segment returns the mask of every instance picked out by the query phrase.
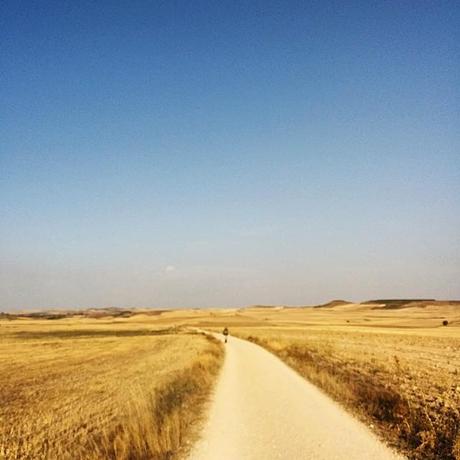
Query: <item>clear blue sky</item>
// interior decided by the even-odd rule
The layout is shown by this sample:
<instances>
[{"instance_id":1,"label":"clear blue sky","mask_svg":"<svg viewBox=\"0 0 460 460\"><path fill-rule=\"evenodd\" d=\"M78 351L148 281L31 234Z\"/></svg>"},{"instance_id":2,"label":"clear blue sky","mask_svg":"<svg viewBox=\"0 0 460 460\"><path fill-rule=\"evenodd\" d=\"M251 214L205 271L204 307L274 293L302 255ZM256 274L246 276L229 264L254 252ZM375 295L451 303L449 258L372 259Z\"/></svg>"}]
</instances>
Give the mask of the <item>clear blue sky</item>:
<instances>
[{"instance_id":1,"label":"clear blue sky","mask_svg":"<svg viewBox=\"0 0 460 460\"><path fill-rule=\"evenodd\" d=\"M460 298L460 4L456 1L366 1L169 2L3 1L0 13L0 309L69 306L197 306L254 304L310 304L334 298L423 297Z\"/></svg>"}]
</instances>

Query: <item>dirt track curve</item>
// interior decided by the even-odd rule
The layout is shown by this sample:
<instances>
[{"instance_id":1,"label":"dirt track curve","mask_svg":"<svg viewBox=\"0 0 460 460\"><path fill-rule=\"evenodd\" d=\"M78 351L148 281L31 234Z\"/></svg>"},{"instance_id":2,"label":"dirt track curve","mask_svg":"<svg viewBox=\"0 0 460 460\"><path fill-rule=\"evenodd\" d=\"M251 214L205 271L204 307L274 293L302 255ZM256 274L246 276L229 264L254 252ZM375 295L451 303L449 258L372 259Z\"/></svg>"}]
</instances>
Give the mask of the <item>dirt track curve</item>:
<instances>
[{"instance_id":1,"label":"dirt track curve","mask_svg":"<svg viewBox=\"0 0 460 460\"><path fill-rule=\"evenodd\" d=\"M189 456L189 460L270 460L274 459L305 460L381 460L405 458L395 453L376 438L367 427L355 419L313 385L301 377L269 352L249 342L231 337L226 345L226 356L222 371L211 403L209 417L202 431L202 435Z\"/></svg>"}]
</instances>

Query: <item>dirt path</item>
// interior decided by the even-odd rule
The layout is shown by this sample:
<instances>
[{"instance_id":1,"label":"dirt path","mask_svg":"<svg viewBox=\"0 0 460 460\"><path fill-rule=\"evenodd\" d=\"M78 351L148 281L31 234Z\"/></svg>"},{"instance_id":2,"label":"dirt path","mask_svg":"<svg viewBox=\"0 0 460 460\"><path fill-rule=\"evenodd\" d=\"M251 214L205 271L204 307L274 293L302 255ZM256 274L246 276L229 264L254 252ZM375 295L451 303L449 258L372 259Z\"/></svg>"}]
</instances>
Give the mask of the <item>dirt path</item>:
<instances>
[{"instance_id":1,"label":"dirt path","mask_svg":"<svg viewBox=\"0 0 460 460\"><path fill-rule=\"evenodd\" d=\"M262 460L281 459L298 460L302 459L315 460L319 459L364 460L402 459L378 440L365 426L356 420L314 386L306 381L272 354L249 342L230 337L226 347L226 357L223 369L211 404L209 418L203 430L201 438L190 455L190 460Z\"/></svg>"}]
</instances>

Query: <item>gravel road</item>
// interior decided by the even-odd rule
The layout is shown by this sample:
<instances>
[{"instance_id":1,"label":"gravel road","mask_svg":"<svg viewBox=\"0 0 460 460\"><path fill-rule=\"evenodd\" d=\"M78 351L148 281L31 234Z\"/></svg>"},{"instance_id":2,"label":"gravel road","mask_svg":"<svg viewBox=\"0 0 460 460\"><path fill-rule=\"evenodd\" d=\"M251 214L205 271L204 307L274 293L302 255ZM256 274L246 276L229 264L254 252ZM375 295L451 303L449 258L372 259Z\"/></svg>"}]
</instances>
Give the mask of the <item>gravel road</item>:
<instances>
[{"instance_id":1,"label":"gravel road","mask_svg":"<svg viewBox=\"0 0 460 460\"><path fill-rule=\"evenodd\" d=\"M210 407L210 413L199 440L189 456L189 460L262 460L281 459L298 460L302 459L315 460L374 460L403 459L378 440L367 427L355 419L333 401L266 350L249 342L231 337L226 345L226 358Z\"/></svg>"}]
</instances>

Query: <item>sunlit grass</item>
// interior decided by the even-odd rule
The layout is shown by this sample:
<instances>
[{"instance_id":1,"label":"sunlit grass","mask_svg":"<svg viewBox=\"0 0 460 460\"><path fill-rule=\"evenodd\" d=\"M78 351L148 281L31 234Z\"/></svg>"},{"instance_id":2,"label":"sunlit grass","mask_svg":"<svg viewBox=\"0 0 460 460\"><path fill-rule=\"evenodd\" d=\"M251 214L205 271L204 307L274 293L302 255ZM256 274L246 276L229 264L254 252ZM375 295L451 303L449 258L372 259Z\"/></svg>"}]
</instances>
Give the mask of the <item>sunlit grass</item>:
<instances>
[{"instance_id":1,"label":"sunlit grass","mask_svg":"<svg viewBox=\"0 0 460 460\"><path fill-rule=\"evenodd\" d=\"M353 329L340 331L314 328L256 328L234 328L233 333L250 340L273 352L304 376L354 412L388 439L403 448L411 459L460 459L460 338L424 336L422 331L417 336L398 333L361 332Z\"/></svg>"},{"instance_id":2,"label":"sunlit grass","mask_svg":"<svg viewBox=\"0 0 460 460\"><path fill-rule=\"evenodd\" d=\"M169 458L183 448L190 424L198 417L200 408L218 370L222 356L222 349L219 344L201 335L167 329L157 330L127 325L90 323L73 320L51 325L45 321L33 321L0 323L0 459L93 459L114 458L118 459Z\"/></svg>"}]
</instances>

